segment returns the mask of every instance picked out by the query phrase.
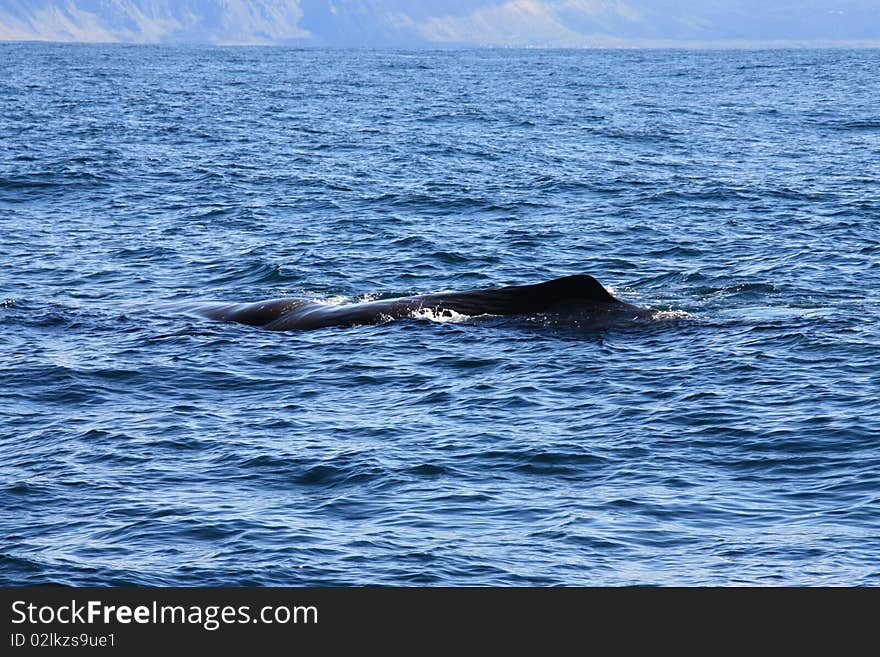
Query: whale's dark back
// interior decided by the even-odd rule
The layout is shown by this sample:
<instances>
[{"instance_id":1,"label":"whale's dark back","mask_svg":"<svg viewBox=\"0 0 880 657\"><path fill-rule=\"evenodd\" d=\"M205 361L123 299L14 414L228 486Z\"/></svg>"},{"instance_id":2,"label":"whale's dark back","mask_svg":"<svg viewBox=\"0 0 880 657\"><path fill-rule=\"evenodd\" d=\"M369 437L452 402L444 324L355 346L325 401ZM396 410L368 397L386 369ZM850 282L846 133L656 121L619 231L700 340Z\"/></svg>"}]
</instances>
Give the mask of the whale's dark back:
<instances>
[{"instance_id":1,"label":"whale's dark back","mask_svg":"<svg viewBox=\"0 0 880 657\"><path fill-rule=\"evenodd\" d=\"M447 292L344 305L327 305L299 298L283 298L247 304L229 304L203 308L202 313L214 319L231 321L272 330L292 330L380 323L385 321L411 316L416 312L427 310L436 313L451 311L467 316L494 315L528 315L557 312L586 312L605 313L616 310L637 311L643 310L614 298L593 276L583 274L565 277L533 285L511 286L460 292Z\"/></svg>"},{"instance_id":2,"label":"whale's dark back","mask_svg":"<svg viewBox=\"0 0 880 657\"><path fill-rule=\"evenodd\" d=\"M449 309L464 315L476 315L491 314L496 315L529 314L548 312L564 304L600 305L622 303L614 297L592 276L583 274L565 277L533 285L511 286L463 292L442 293L420 297L423 307Z\"/></svg>"}]
</instances>

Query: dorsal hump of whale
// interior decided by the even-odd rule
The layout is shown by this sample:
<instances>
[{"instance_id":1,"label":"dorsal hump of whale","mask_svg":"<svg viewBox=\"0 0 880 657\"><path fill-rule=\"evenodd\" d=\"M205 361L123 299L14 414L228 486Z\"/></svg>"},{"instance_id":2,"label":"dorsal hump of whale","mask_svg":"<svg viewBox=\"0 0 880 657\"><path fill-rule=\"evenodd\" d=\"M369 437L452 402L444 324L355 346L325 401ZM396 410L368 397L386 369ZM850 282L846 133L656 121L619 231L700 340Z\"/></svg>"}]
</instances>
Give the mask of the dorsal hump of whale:
<instances>
[{"instance_id":1,"label":"dorsal hump of whale","mask_svg":"<svg viewBox=\"0 0 880 657\"><path fill-rule=\"evenodd\" d=\"M607 291L594 277L584 274L569 276L531 285L510 286L463 292L454 292L425 295L419 298L423 307L446 308L465 315L493 314L498 315L540 313L550 311L561 305L602 305L622 303Z\"/></svg>"}]
</instances>

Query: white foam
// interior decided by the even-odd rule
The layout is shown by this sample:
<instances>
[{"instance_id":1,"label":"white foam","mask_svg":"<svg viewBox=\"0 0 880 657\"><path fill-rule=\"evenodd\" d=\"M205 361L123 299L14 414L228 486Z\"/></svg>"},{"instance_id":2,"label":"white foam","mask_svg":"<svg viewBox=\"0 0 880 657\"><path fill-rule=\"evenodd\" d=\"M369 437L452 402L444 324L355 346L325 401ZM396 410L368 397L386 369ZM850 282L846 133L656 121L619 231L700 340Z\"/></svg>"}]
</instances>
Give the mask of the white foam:
<instances>
[{"instance_id":1,"label":"white foam","mask_svg":"<svg viewBox=\"0 0 880 657\"><path fill-rule=\"evenodd\" d=\"M472 318L470 316L461 314L449 309L444 309L436 311L432 308L421 308L411 312L410 317L418 319L423 319L436 322L445 323L453 323L465 321Z\"/></svg>"},{"instance_id":2,"label":"white foam","mask_svg":"<svg viewBox=\"0 0 880 657\"><path fill-rule=\"evenodd\" d=\"M652 315L651 319L656 320L694 319L696 316L684 310L670 310L668 311L657 311Z\"/></svg>"},{"instance_id":3,"label":"white foam","mask_svg":"<svg viewBox=\"0 0 880 657\"><path fill-rule=\"evenodd\" d=\"M332 297L326 298L321 298L320 303L333 306L336 306L345 304L350 303L350 298L343 296L336 296Z\"/></svg>"}]
</instances>

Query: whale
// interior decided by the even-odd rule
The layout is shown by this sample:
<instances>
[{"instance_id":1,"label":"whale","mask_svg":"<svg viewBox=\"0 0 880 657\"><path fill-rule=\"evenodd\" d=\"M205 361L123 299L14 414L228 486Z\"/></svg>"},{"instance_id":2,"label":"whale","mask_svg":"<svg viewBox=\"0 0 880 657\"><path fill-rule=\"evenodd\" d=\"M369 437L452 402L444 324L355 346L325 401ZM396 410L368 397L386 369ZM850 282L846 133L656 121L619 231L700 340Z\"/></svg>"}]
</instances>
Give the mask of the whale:
<instances>
[{"instance_id":1,"label":"whale","mask_svg":"<svg viewBox=\"0 0 880 657\"><path fill-rule=\"evenodd\" d=\"M453 291L336 305L303 298L288 297L245 303L213 304L199 308L202 315L213 320L237 323L273 331L290 331L377 324L424 315L436 317L531 316L562 318L578 323L587 322L596 325L606 325L618 320L650 317L656 312L615 298L593 275L577 274L535 284L509 286L462 291Z\"/></svg>"}]
</instances>

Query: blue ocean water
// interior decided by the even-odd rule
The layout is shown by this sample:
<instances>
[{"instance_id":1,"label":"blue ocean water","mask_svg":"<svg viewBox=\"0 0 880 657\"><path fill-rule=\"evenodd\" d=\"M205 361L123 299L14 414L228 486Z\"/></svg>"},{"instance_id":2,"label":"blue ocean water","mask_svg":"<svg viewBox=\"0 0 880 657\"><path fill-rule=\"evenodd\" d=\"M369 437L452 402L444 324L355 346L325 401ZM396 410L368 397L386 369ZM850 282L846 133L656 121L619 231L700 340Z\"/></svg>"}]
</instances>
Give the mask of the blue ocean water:
<instances>
[{"instance_id":1,"label":"blue ocean water","mask_svg":"<svg viewBox=\"0 0 880 657\"><path fill-rule=\"evenodd\" d=\"M492 50L433 52L0 44L0 582L5 584L274 585L658 585L877 584L880 580L880 108L880 50L580 51ZM198 303L296 296L341 301L539 281L590 272L626 301L667 311L664 320L602 330L525 318L515 323L416 318L372 326L278 333L208 320L189 310Z\"/></svg>"}]
</instances>

